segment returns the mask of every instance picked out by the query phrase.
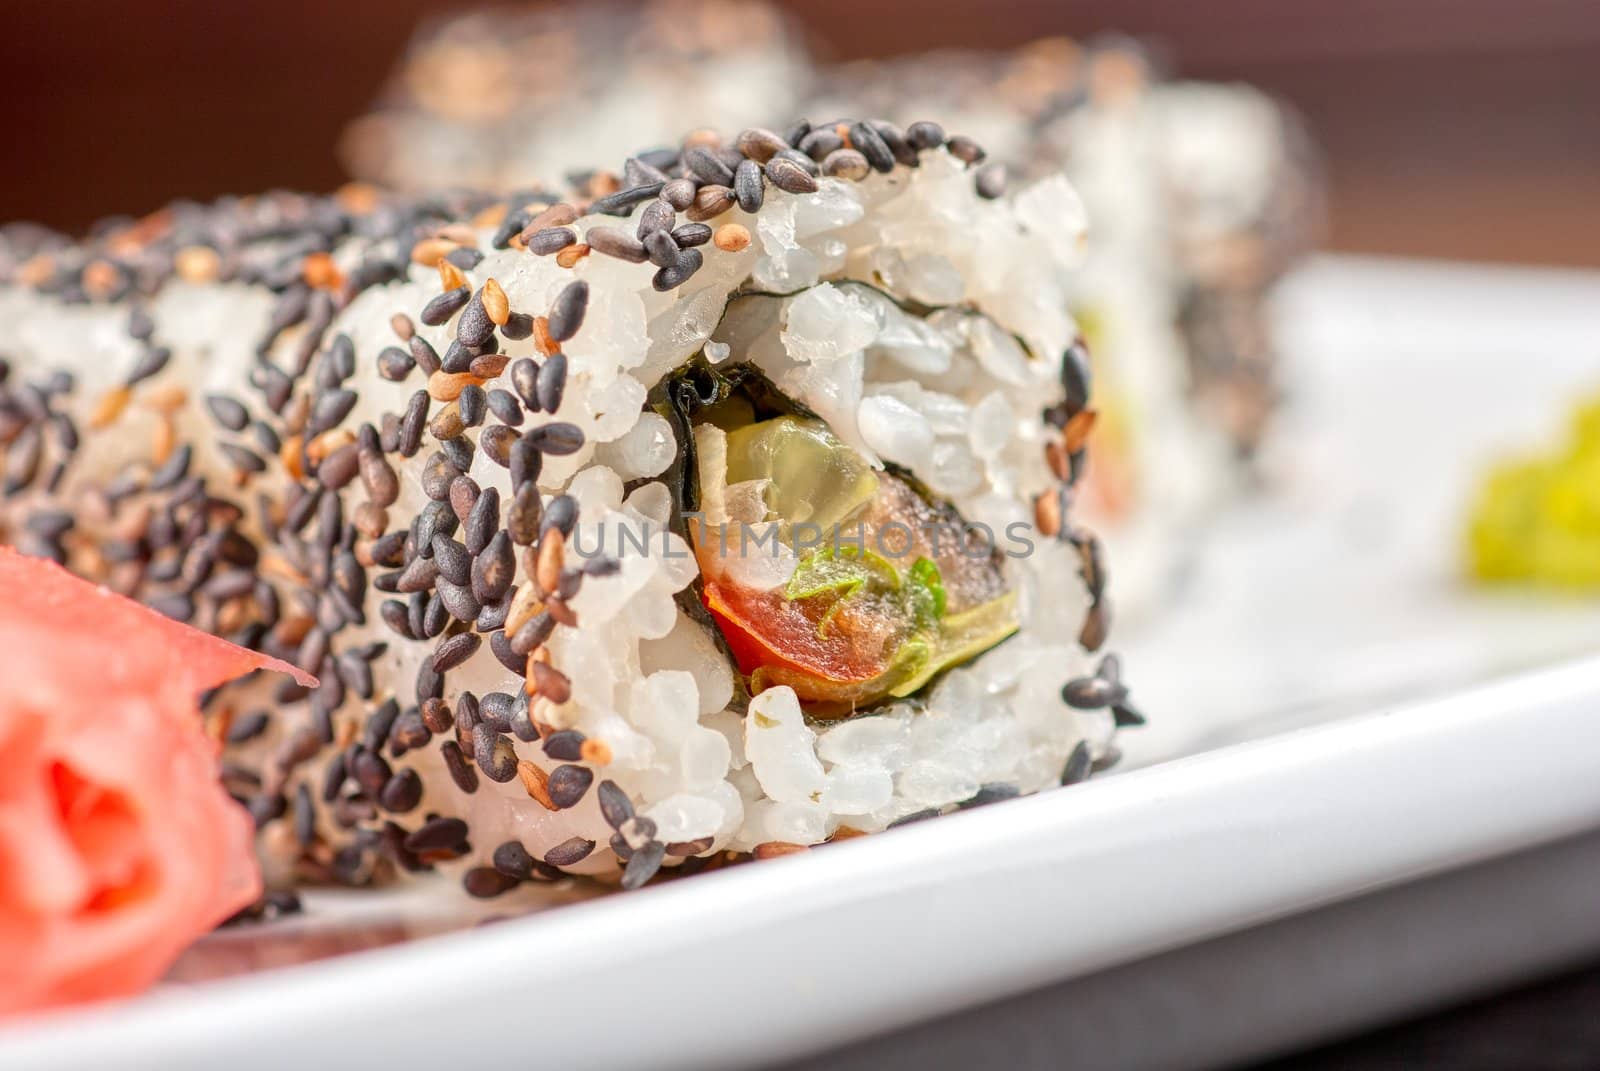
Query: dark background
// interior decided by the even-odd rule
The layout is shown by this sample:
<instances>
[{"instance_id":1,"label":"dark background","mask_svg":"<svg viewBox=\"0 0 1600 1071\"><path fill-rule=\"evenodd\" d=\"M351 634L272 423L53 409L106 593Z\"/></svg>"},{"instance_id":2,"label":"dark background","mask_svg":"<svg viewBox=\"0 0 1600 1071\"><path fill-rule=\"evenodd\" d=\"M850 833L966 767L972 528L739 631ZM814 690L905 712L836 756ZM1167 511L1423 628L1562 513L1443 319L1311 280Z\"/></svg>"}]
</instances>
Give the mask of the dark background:
<instances>
[{"instance_id":1,"label":"dark background","mask_svg":"<svg viewBox=\"0 0 1600 1071\"><path fill-rule=\"evenodd\" d=\"M790 0L786 6L826 52L838 58L872 57L953 45L1008 46L1045 34L1123 30L1151 38L1176 73L1203 78L1248 80L1283 95L1307 116L1328 157L1332 202L1331 246L1342 250L1574 265L1600 264L1600 7L1592 0L987 0ZM31 219L77 231L104 213L148 211L177 196L202 197L281 186L328 190L345 177L333 148L344 123L367 108L420 18L472 5L444 0L177 0L121 2L7 0L0 56L10 149L0 170L0 220Z\"/></svg>"}]
</instances>

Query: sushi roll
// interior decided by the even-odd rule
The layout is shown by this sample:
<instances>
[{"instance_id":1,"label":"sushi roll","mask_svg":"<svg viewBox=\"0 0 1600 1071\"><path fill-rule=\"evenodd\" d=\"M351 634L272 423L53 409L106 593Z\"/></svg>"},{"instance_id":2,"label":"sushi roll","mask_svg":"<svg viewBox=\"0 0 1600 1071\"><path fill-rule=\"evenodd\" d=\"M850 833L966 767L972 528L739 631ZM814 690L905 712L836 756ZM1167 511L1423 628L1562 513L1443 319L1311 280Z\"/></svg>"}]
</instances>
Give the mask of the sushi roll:
<instances>
[{"instance_id":1,"label":"sushi roll","mask_svg":"<svg viewBox=\"0 0 1600 1071\"><path fill-rule=\"evenodd\" d=\"M477 897L578 873L637 887L661 871L778 854L1080 779L1116 760L1116 730L1142 721L1106 641L1110 622L1102 547L1071 511L1095 424L1089 358L1068 311L1083 222L1072 187L1055 175L995 197L971 163L979 155L934 124L843 123L869 167L833 175L808 126L690 138L548 194L391 196L357 185L328 198L275 195L172 208L69 245L36 241L0 291L6 362L0 369L0 539L318 676L320 687L253 681L218 689L205 704L228 743L224 780L255 816L269 878L363 883L446 867Z\"/></svg>"},{"instance_id":2,"label":"sushi roll","mask_svg":"<svg viewBox=\"0 0 1600 1071\"><path fill-rule=\"evenodd\" d=\"M415 37L374 110L347 130L342 152L351 174L398 190L427 190L453 184L503 190L566 179L571 171L648 147L673 144L687 123L731 131L793 113L810 68L797 31L775 7L751 0L657 0L645 4L601 0L580 5L488 9L426 23Z\"/></svg>"}]
</instances>

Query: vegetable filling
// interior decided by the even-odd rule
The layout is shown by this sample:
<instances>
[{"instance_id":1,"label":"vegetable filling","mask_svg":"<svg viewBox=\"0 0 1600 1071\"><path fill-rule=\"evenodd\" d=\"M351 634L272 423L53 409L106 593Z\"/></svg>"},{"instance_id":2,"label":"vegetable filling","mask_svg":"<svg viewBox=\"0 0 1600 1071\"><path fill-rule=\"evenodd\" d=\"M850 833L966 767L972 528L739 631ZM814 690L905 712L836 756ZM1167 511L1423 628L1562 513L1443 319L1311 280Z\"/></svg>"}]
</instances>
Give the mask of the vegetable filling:
<instances>
[{"instance_id":1,"label":"vegetable filling","mask_svg":"<svg viewBox=\"0 0 1600 1071\"><path fill-rule=\"evenodd\" d=\"M749 403L735 395L703 413L694 433L700 502L689 528L703 576L702 597L754 693L782 684L792 688L813 717L839 717L882 700L913 695L938 673L994 646L1018 628L1015 592L1007 588L991 541L968 529L954 509L931 499L908 474L875 469L817 419L792 413L758 420Z\"/></svg>"}]
</instances>

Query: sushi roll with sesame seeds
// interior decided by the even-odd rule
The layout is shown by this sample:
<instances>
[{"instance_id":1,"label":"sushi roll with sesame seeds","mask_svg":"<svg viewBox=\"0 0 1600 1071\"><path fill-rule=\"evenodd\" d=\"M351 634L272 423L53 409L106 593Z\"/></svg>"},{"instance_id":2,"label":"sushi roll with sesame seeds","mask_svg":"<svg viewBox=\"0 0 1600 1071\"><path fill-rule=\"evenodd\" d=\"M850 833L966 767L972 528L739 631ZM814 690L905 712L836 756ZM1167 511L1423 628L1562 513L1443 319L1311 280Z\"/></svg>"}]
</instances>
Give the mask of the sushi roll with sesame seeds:
<instances>
[{"instance_id":1,"label":"sushi roll with sesame seeds","mask_svg":"<svg viewBox=\"0 0 1600 1071\"><path fill-rule=\"evenodd\" d=\"M428 190L460 185L508 190L534 183L564 180L572 172L652 146L670 145L688 125L732 130L792 113L811 69L797 31L775 7L752 0L655 0L646 4L602 0L579 5L489 9L432 21L419 31L373 112L348 128L342 152L353 175L397 189Z\"/></svg>"},{"instance_id":2,"label":"sushi roll with sesame seeds","mask_svg":"<svg viewBox=\"0 0 1600 1071\"><path fill-rule=\"evenodd\" d=\"M357 185L328 198L277 195L175 207L76 243L34 242L0 289L6 363L0 366L0 537L185 620L315 672L319 688L247 680L206 697L226 744L223 779L255 817L270 879L361 884L445 868L479 898L578 873L636 888L664 870L782 854L923 817L1079 781L1116 760L1115 731L1142 721L1107 643L1110 614L1101 544L1073 515L1095 428L1090 359L1069 313L1082 218L1071 187L1057 175L998 194L980 186L977 147L924 122L906 127L845 123L870 165L858 174L826 176L808 126L689 137L645 170L634 157L593 187L501 200L471 193L393 198Z\"/></svg>"}]
</instances>

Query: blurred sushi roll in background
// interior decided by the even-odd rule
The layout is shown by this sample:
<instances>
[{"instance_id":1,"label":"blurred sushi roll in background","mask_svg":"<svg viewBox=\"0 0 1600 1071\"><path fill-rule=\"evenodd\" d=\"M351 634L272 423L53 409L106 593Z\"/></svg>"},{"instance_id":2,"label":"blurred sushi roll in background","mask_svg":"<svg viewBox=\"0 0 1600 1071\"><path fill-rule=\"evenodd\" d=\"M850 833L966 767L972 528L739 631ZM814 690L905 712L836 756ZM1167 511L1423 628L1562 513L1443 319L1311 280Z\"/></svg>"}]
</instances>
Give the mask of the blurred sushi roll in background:
<instances>
[{"instance_id":1,"label":"blurred sushi roll in background","mask_svg":"<svg viewBox=\"0 0 1600 1071\"><path fill-rule=\"evenodd\" d=\"M1248 87L1158 81L1143 48L1118 38L1088 45L1053 37L1009 53L947 52L832 67L820 72L806 115L817 121L857 100L863 109L898 117L929 110L943 114L990 150L979 166L991 189L1053 169L1068 175L1085 202L1090 223L1073 313L1087 337L1101 389L1101 436L1082 505L1105 534L1119 569L1119 599L1130 612L1147 611L1166 595L1195 522L1249 472L1237 463L1255 453L1278 395L1267 310L1270 287L1310 245L1317 188L1300 128L1278 104Z\"/></svg>"},{"instance_id":2,"label":"blurred sushi roll in background","mask_svg":"<svg viewBox=\"0 0 1600 1071\"><path fill-rule=\"evenodd\" d=\"M493 8L438 20L420 29L373 113L350 126L342 150L352 175L400 190L432 190L451 185L503 190L566 179L571 171L651 146L670 145L690 124L726 131L793 117L811 67L798 30L775 7L730 0L655 0L644 4L602 0L563 6Z\"/></svg>"},{"instance_id":3,"label":"blurred sushi roll in background","mask_svg":"<svg viewBox=\"0 0 1600 1071\"><path fill-rule=\"evenodd\" d=\"M1279 104L1249 87L1160 81L1142 47L1121 38L1086 45L1054 37L1008 52L943 51L888 60L829 65L804 50L780 14L762 4L682 3L584 7L576 17L493 10L447 22L420 36L380 110L352 130L350 159L359 176L406 188L438 187L458 175L507 190L572 168L575 157L625 132L639 144L671 140L683 120L730 128L757 122L779 129L798 115L818 124L807 146L829 174L849 175L871 167L846 130L828 123L839 115L878 114L903 128L922 115L938 115L989 191L1056 171L1066 173L1088 206L1087 260L1074 271L1072 310L1093 356L1099 389L1097 451L1077 508L1105 533L1119 567L1119 605L1139 617L1169 593L1196 522L1234 487L1251 482L1253 457L1279 396L1267 306L1272 286L1310 246L1321 213L1314 157L1298 122ZM611 57L590 77L532 60L546 36L572 43L573 55ZM467 115L489 101L493 116Z\"/></svg>"},{"instance_id":4,"label":"blurred sushi roll in background","mask_svg":"<svg viewBox=\"0 0 1600 1071\"><path fill-rule=\"evenodd\" d=\"M208 726L225 745L224 781L255 817L269 880L362 883L447 867L480 898L576 873L638 886L662 871L772 855L1083 779L1117 759L1116 732L1142 721L1112 653L1103 550L1074 510L1096 426L1090 359L1069 312L1084 223L1079 199L1060 175L993 188L978 145L935 124L841 120L868 166L833 175L808 123L720 136L700 130L555 191L389 195L359 184L326 198L269 194L109 221L82 243L20 234L0 294L7 333L0 373L0 538L179 618L314 671L321 687L246 681L206 697Z\"/></svg>"}]
</instances>

